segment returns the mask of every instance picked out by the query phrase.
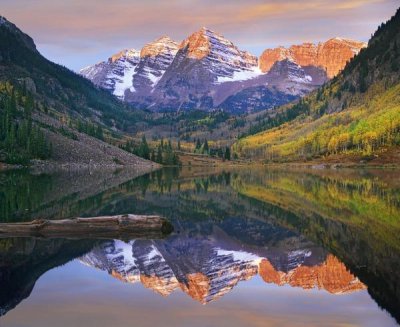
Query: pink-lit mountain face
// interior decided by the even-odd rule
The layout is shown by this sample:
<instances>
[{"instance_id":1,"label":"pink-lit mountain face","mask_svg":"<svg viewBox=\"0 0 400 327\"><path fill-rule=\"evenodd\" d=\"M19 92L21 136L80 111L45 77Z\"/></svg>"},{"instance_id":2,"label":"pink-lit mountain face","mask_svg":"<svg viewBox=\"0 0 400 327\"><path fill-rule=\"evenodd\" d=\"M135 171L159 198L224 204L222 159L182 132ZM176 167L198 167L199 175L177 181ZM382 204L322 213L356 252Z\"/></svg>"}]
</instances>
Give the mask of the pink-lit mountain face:
<instances>
[{"instance_id":1,"label":"pink-lit mountain face","mask_svg":"<svg viewBox=\"0 0 400 327\"><path fill-rule=\"evenodd\" d=\"M288 48L266 49L260 58L240 49L221 35L206 28L203 28L191 35L179 44L165 36L145 45L141 51L125 50L113 56L106 61L82 69L80 73L97 85L110 91L115 95L138 108L160 111L177 111L191 109L211 110L220 108L233 113L251 112L284 104L308 93L334 76L345 66L346 62L359 52L366 45L361 42L338 38L316 45L308 43Z\"/></svg>"},{"instance_id":2,"label":"pink-lit mountain face","mask_svg":"<svg viewBox=\"0 0 400 327\"><path fill-rule=\"evenodd\" d=\"M307 67L311 66L324 68L328 78L332 78L338 74L343 69L346 64L353 56L358 54L362 48L367 47L366 43L337 37L318 44L309 43L305 43L298 45L294 45L288 48L280 47L273 49L266 49L260 57L260 70L265 73L268 72L277 61L281 61L287 59L292 61L303 67Z\"/></svg>"}]
</instances>

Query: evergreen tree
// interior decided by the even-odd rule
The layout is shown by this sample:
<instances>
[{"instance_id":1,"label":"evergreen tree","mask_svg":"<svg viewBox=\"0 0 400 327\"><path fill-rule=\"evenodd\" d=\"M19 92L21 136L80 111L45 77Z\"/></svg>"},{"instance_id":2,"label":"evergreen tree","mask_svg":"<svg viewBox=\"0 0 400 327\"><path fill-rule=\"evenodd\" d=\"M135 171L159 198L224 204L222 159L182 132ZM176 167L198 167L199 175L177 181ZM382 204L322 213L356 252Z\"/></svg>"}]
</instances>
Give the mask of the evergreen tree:
<instances>
[{"instance_id":1,"label":"evergreen tree","mask_svg":"<svg viewBox=\"0 0 400 327\"><path fill-rule=\"evenodd\" d=\"M148 145L147 142L145 135L144 136L143 134L142 139L139 149L139 156L145 159L150 159L150 150Z\"/></svg>"},{"instance_id":2,"label":"evergreen tree","mask_svg":"<svg viewBox=\"0 0 400 327\"><path fill-rule=\"evenodd\" d=\"M95 132L95 137L101 140L104 140L104 136L102 127L99 125L97 125L96 134Z\"/></svg>"},{"instance_id":3,"label":"evergreen tree","mask_svg":"<svg viewBox=\"0 0 400 327\"><path fill-rule=\"evenodd\" d=\"M13 87L12 91L10 103L10 110L12 115L16 114L17 110L17 104L15 92L14 88Z\"/></svg>"},{"instance_id":4,"label":"evergreen tree","mask_svg":"<svg viewBox=\"0 0 400 327\"><path fill-rule=\"evenodd\" d=\"M209 148L207 139L205 139L203 146L203 153L209 153Z\"/></svg>"},{"instance_id":5,"label":"evergreen tree","mask_svg":"<svg viewBox=\"0 0 400 327\"><path fill-rule=\"evenodd\" d=\"M195 149L198 150L201 148L201 143L199 138L198 140L197 138L196 143Z\"/></svg>"},{"instance_id":6,"label":"evergreen tree","mask_svg":"<svg viewBox=\"0 0 400 327\"><path fill-rule=\"evenodd\" d=\"M224 159L227 160L231 160L231 157L230 148L227 146L225 150Z\"/></svg>"},{"instance_id":7,"label":"evergreen tree","mask_svg":"<svg viewBox=\"0 0 400 327\"><path fill-rule=\"evenodd\" d=\"M27 90L26 83L25 79L23 82L23 86L22 95L25 96L27 95Z\"/></svg>"},{"instance_id":8,"label":"evergreen tree","mask_svg":"<svg viewBox=\"0 0 400 327\"><path fill-rule=\"evenodd\" d=\"M162 150L161 145L160 145L157 150L156 162L160 164L164 163L163 162Z\"/></svg>"},{"instance_id":9,"label":"evergreen tree","mask_svg":"<svg viewBox=\"0 0 400 327\"><path fill-rule=\"evenodd\" d=\"M174 154L171 148L168 147L166 150L165 154L164 163L164 164L169 165L174 165Z\"/></svg>"}]
</instances>

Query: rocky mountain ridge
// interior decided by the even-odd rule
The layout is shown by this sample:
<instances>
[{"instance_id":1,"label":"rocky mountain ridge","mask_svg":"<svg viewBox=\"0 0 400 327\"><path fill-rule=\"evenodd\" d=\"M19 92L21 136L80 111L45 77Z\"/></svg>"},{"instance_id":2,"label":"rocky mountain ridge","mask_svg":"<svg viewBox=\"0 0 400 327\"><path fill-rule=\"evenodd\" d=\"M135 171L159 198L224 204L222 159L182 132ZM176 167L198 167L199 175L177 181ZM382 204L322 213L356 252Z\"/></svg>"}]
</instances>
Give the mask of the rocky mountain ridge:
<instances>
[{"instance_id":1,"label":"rocky mountain ridge","mask_svg":"<svg viewBox=\"0 0 400 327\"><path fill-rule=\"evenodd\" d=\"M292 61L303 67L311 66L318 67L322 67L326 72L328 78L332 78L340 72L351 58L359 53L361 49L366 47L367 43L337 37L317 44L311 43L305 43L298 45L294 45L288 48L283 47L279 47L272 49L266 49L260 57L260 68L263 73L268 72L277 61L281 61L287 59Z\"/></svg>"},{"instance_id":2,"label":"rocky mountain ridge","mask_svg":"<svg viewBox=\"0 0 400 327\"><path fill-rule=\"evenodd\" d=\"M116 56L118 61L109 60L83 69L80 73L99 86L107 89L115 95L138 108L160 111L175 111L197 109L210 110L220 108L232 113L250 112L281 105L308 93L325 82L343 68L347 61L366 45L361 42L338 38L316 45L309 43L302 46L294 46L288 49L280 48L272 50L266 50L260 58L240 49L225 37L204 27L184 40L179 44L168 37L163 37L144 46L137 61L126 66L127 56ZM119 60L126 69L115 69L115 66L120 66Z\"/></svg>"}]
</instances>

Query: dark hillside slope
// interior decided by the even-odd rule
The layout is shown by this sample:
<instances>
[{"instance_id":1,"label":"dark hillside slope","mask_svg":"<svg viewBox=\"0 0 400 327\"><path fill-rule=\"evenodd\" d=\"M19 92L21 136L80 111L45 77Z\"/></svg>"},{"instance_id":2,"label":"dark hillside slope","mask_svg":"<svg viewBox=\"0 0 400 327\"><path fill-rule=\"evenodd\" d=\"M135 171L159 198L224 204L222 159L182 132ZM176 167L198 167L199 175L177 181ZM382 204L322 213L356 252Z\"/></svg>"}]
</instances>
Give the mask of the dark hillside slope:
<instances>
[{"instance_id":1,"label":"dark hillside slope","mask_svg":"<svg viewBox=\"0 0 400 327\"><path fill-rule=\"evenodd\" d=\"M150 165L152 164L115 147L127 137L123 131L134 128L137 123L147 118L144 112L134 111L105 91L97 88L89 81L64 67L50 62L38 52L32 39L0 15L0 161L27 164L32 159L48 159L61 163L112 165Z\"/></svg>"},{"instance_id":2,"label":"dark hillside slope","mask_svg":"<svg viewBox=\"0 0 400 327\"><path fill-rule=\"evenodd\" d=\"M21 31L13 24L9 22L4 18L0 16L0 80L4 80L17 82L19 79L28 77L32 79L35 85L36 95L42 97L43 102L48 102L54 109L67 112L72 111L79 114L96 119L105 124L111 126L121 129L127 124L133 124L145 114L139 111L134 112L107 92L101 89L94 87L90 81L62 66L56 64L46 59L38 52L32 39Z\"/></svg>"}]
</instances>

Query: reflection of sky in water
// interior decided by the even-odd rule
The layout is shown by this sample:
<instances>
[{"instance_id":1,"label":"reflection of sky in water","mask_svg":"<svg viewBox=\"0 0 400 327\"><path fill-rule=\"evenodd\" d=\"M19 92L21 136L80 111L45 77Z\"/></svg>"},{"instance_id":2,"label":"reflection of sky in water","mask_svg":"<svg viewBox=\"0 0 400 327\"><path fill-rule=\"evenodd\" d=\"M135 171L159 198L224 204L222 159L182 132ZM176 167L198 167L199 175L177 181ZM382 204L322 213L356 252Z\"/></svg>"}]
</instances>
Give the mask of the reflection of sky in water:
<instances>
[{"instance_id":1,"label":"reflection of sky in water","mask_svg":"<svg viewBox=\"0 0 400 327\"><path fill-rule=\"evenodd\" d=\"M282 325L299 326L308 326L312 325L327 326L351 325L360 326L395 326L394 320L371 299L366 290L344 295L332 295L325 291L311 290L306 291L288 286L279 286L265 283L258 275L247 281L241 282L230 292L223 297L206 305L201 305L182 292L176 291L165 298L143 287L140 283L132 284L122 283L105 272L85 266L76 260L66 265L47 272L37 283L30 297L0 319L1 326L47 326L167 326L270 326Z\"/></svg>"}]
</instances>

